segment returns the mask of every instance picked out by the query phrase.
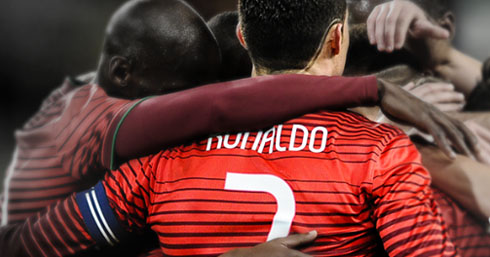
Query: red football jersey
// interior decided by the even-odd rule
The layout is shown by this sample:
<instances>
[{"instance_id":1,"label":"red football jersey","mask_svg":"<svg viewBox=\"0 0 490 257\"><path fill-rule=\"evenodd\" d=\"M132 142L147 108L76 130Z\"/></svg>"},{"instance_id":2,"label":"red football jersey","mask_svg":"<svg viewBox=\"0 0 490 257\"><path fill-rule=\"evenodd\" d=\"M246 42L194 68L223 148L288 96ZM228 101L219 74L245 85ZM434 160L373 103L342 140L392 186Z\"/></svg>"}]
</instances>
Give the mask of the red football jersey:
<instances>
[{"instance_id":1,"label":"red football jersey","mask_svg":"<svg viewBox=\"0 0 490 257\"><path fill-rule=\"evenodd\" d=\"M459 254L464 257L485 256L490 256L490 232L488 229L488 222L483 222L476 218L447 195L436 188L433 188L434 193L434 197L442 212L443 218L446 224L449 235Z\"/></svg>"},{"instance_id":2,"label":"red football jersey","mask_svg":"<svg viewBox=\"0 0 490 257\"><path fill-rule=\"evenodd\" d=\"M40 109L15 136L17 145L11 163L8 168L4 191L2 209L2 220L3 224L23 221L52 203L65 198L74 192L80 191L94 185L104 174L100 159L102 140L107 132L107 128L112 119L118 112L125 111L130 105L130 101L108 97L104 90L95 85L76 86L67 79L63 85L52 93L43 103Z\"/></svg>"},{"instance_id":3,"label":"red football jersey","mask_svg":"<svg viewBox=\"0 0 490 257\"><path fill-rule=\"evenodd\" d=\"M254 128L289 119L295 113L303 113L320 108L337 108L341 106L354 106L377 103L377 82L375 76L351 78L297 75L279 75L253 78L209 85L185 91L159 96L145 102L138 106L126 100L108 97L102 89L94 85L78 87L66 80L63 86L53 92L41 106L41 110L28 121L24 128L16 133L17 147L7 174L2 202L2 214L3 224L22 221L51 203L64 198L70 193L92 186L102 175L103 165L110 166L112 160L116 160L116 149L122 153L122 159L158 152L161 148L218 131L226 131L226 128ZM309 94L303 94L294 105L283 105L279 103L287 102L306 88ZM275 95L273 104L254 104L271 100L269 95L280 89ZM131 106L135 107L128 116L126 111ZM251 97L255 101L242 101ZM235 111L239 105L242 111ZM127 122L121 123L127 117Z\"/></svg>"},{"instance_id":4,"label":"red football jersey","mask_svg":"<svg viewBox=\"0 0 490 257\"><path fill-rule=\"evenodd\" d=\"M158 234L162 251L168 256L213 256L238 247L246 247L289 234L317 230L319 235L314 244L302 251L317 256L375 256L385 247L390 256L454 255L455 251L430 188L430 176L420 163L420 156L408 137L394 127L374 123L357 114L345 112L321 112L310 114L264 131L231 135L216 136L201 142L168 150L153 156L134 160L107 175L104 184L105 192L118 219L131 231L140 229L147 224ZM112 230L99 224L99 229L108 242L112 244ZM98 202L95 192L86 194L88 206ZM90 208L95 220L100 220L102 213Z\"/></svg>"}]
</instances>

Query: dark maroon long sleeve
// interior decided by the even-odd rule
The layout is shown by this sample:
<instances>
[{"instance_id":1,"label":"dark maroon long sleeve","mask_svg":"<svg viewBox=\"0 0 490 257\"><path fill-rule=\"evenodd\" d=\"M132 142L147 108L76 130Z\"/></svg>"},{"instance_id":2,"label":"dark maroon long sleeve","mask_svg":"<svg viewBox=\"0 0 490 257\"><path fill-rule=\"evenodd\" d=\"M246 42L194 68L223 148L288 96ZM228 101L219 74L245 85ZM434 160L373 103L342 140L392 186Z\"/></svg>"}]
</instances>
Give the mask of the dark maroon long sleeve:
<instances>
[{"instance_id":1,"label":"dark maroon long sleeve","mask_svg":"<svg viewBox=\"0 0 490 257\"><path fill-rule=\"evenodd\" d=\"M377 81L374 76L360 77L336 77L297 75L287 75L265 76L214 84L166 95L151 98L135 105L133 109L116 117L111 125L103 147L103 160L104 166L114 168L109 165L112 156L121 161L153 153L165 148L190 141L210 134L226 132L234 132L257 129L273 125L307 113L322 109L333 109L375 105L378 100Z\"/></svg>"},{"instance_id":2,"label":"dark maroon long sleeve","mask_svg":"<svg viewBox=\"0 0 490 257\"><path fill-rule=\"evenodd\" d=\"M100 183L86 191L71 195L65 199L28 218L24 222L5 226L0 228L0 257L44 257L81 256L93 257L126 256L143 256L141 253L148 253L144 256L152 257L161 256L158 251L158 239L154 233L146 233L147 229L130 234L120 226L119 221L113 213L113 209L109 204L105 191L96 191L102 189L102 184ZM102 236L112 239L117 237L119 241L112 241L109 245ZM130 244L124 243L119 242L130 242ZM118 247L109 247L113 245Z\"/></svg>"},{"instance_id":3,"label":"dark maroon long sleeve","mask_svg":"<svg viewBox=\"0 0 490 257\"><path fill-rule=\"evenodd\" d=\"M0 256L9 257L39 257L66 256L82 252L95 245L95 242L88 233L78 209L74 196L72 196L48 208L45 212L29 218L24 222L19 224L5 226L0 229Z\"/></svg>"}]
</instances>

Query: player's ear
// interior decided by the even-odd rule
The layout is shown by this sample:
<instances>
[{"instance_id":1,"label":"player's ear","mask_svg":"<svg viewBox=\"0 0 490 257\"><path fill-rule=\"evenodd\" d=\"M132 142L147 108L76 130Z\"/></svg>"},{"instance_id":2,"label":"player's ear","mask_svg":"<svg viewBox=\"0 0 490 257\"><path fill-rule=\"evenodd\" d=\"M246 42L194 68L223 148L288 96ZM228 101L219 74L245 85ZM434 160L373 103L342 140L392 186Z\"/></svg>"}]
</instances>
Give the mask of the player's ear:
<instances>
[{"instance_id":1,"label":"player's ear","mask_svg":"<svg viewBox=\"0 0 490 257\"><path fill-rule=\"evenodd\" d=\"M340 53L342 45L343 37L343 24L339 23L335 25L334 25L330 43L331 43L331 52L332 56L338 55Z\"/></svg>"},{"instance_id":2,"label":"player's ear","mask_svg":"<svg viewBox=\"0 0 490 257\"><path fill-rule=\"evenodd\" d=\"M448 31L450 35L450 38L453 39L456 32L455 19L454 14L450 11L449 11L445 13L439 21L439 25Z\"/></svg>"},{"instance_id":3,"label":"player's ear","mask_svg":"<svg viewBox=\"0 0 490 257\"><path fill-rule=\"evenodd\" d=\"M248 48L246 42L245 42L242 30L242 25L240 21L237 25L236 30L236 35L240 43L244 48L248 50Z\"/></svg>"},{"instance_id":4,"label":"player's ear","mask_svg":"<svg viewBox=\"0 0 490 257\"><path fill-rule=\"evenodd\" d=\"M111 58L109 66L109 77L112 83L118 87L120 88L124 88L128 86L131 78L131 65L128 59L124 57L120 56L115 56Z\"/></svg>"}]
</instances>

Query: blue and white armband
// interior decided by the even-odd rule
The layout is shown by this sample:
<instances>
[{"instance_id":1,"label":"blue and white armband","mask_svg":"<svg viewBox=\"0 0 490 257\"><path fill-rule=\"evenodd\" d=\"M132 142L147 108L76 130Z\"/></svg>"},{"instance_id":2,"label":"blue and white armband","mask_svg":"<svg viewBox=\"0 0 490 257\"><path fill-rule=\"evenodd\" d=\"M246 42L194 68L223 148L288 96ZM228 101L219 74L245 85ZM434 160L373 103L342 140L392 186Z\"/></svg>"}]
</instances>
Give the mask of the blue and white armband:
<instances>
[{"instance_id":1,"label":"blue and white armband","mask_svg":"<svg viewBox=\"0 0 490 257\"><path fill-rule=\"evenodd\" d=\"M97 244L104 245L114 246L127 236L128 232L122 228L113 211L109 204L109 202L104 187L100 181L97 185L86 191L76 194L76 200L80 210L83 219L89 233L96 242Z\"/></svg>"}]
</instances>

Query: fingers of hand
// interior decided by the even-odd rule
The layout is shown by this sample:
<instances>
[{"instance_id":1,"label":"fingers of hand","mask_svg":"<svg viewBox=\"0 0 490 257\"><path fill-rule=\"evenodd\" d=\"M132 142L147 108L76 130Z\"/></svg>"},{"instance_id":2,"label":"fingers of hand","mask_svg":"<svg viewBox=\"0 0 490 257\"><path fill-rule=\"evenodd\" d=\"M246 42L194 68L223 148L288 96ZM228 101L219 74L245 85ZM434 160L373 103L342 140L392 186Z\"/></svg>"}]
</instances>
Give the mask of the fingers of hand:
<instances>
[{"instance_id":1,"label":"fingers of hand","mask_svg":"<svg viewBox=\"0 0 490 257\"><path fill-rule=\"evenodd\" d=\"M395 49L401 49L405 44L406 37L409 31L410 25L412 21L412 17L407 14L402 13L399 18L397 22L395 34Z\"/></svg>"},{"instance_id":2,"label":"fingers of hand","mask_svg":"<svg viewBox=\"0 0 490 257\"><path fill-rule=\"evenodd\" d=\"M454 159L456 155L451 146L451 142L460 153L470 156L472 155L468 148L466 144L467 132L465 129L460 127L461 124L440 111L439 111L432 106L426 104L425 109L429 110L427 119L431 120L427 122L428 126L428 132L433 136L436 143L439 147L449 158Z\"/></svg>"},{"instance_id":3,"label":"fingers of hand","mask_svg":"<svg viewBox=\"0 0 490 257\"><path fill-rule=\"evenodd\" d=\"M428 122L428 127L427 131L433 136L435 142L439 147L449 158L454 159L456 156L450 145L448 140L447 139L444 130L441 128L442 127L434 122Z\"/></svg>"},{"instance_id":4,"label":"fingers of hand","mask_svg":"<svg viewBox=\"0 0 490 257\"><path fill-rule=\"evenodd\" d=\"M436 115L438 119L435 121L442 125L446 130L446 135L448 136L456 150L460 153L475 159L474 153L476 152L476 145L472 144L476 141L472 132L467 129L461 122L454 120L442 113Z\"/></svg>"},{"instance_id":5,"label":"fingers of hand","mask_svg":"<svg viewBox=\"0 0 490 257\"><path fill-rule=\"evenodd\" d=\"M464 103L447 103L437 104L438 103L434 104L438 109L444 112L455 112L462 111L465 105Z\"/></svg>"},{"instance_id":6,"label":"fingers of hand","mask_svg":"<svg viewBox=\"0 0 490 257\"><path fill-rule=\"evenodd\" d=\"M372 45L375 45L376 43L376 36L375 38L376 30L376 21L381 9L381 6L376 6L371 13L368 18L367 22L367 28L369 40Z\"/></svg>"},{"instance_id":7,"label":"fingers of hand","mask_svg":"<svg viewBox=\"0 0 490 257\"><path fill-rule=\"evenodd\" d=\"M433 104L438 103L455 103L464 104L465 100L464 95L458 92L454 91L454 86L451 84L440 82L434 83L426 83L420 86L414 88L406 87L411 89L407 90L414 95L425 101Z\"/></svg>"},{"instance_id":8,"label":"fingers of hand","mask_svg":"<svg viewBox=\"0 0 490 257\"><path fill-rule=\"evenodd\" d=\"M477 136L467 127L463 123L459 121L455 121L456 126L457 126L463 135L466 143L471 154L470 157L476 160L476 156L479 154L480 148L478 147L479 143Z\"/></svg>"},{"instance_id":9,"label":"fingers of hand","mask_svg":"<svg viewBox=\"0 0 490 257\"><path fill-rule=\"evenodd\" d=\"M478 139L474 133L465 125L461 122L458 122L457 125L460 129L464 135L467 143L468 143L470 149L473 153L478 154L479 149L478 146L479 142Z\"/></svg>"},{"instance_id":10,"label":"fingers of hand","mask_svg":"<svg viewBox=\"0 0 490 257\"><path fill-rule=\"evenodd\" d=\"M417 93L419 93L423 95L441 92L442 91L454 91L454 87L452 84L443 82L428 82L430 83L425 83L416 87L413 91Z\"/></svg>"},{"instance_id":11,"label":"fingers of hand","mask_svg":"<svg viewBox=\"0 0 490 257\"><path fill-rule=\"evenodd\" d=\"M281 255L281 257L287 256L292 257L313 257L309 255L296 250L288 250L288 251L287 255Z\"/></svg>"},{"instance_id":12,"label":"fingers of hand","mask_svg":"<svg viewBox=\"0 0 490 257\"><path fill-rule=\"evenodd\" d=\"M416 84L413 82L411 82L402 87L404 90L409 91L410 91L416 87Z\"/></svg>"},{"instance_id":13,"label":"fingers of hand","mask_svg":"<svg viewBox=\"0 0 490 257\"><path fill-rule=\"evenodd\" d=\"M427 102L433 104L455 104L464 105L465 103L465 98L463 94L453 91L442 91L438 93L427 94L420 97Z\"/></svg>"},{"instance_id":14,"label":"fingers of hand","mask_svg":"<svg viewBox=\"0 0 490 257\"><path fill-rule=\"evenodd\" d=\"M282 245L277 243L277 241L273 240L256 246L251 248L247 248L237 249L233 251L229 252L222 257L251 257L249 256L258 257L312 257L297 250L287 248Z\"/></svg>"},{"instance_id":15,"label":"fingers of hand","mask_svg":"<svg viewBox=\"0 0 490 257\"><path fill-rule=\"evenodd\" d=\"M449 38L449 31L441 27L434 24L426 18L425 17L422 19L416 20L413 24L412 32L414 37L419 38L429 37L439 39L445 39Z\"/></svg>"},{"instance_id":16,"label":"fingers of hand","mask_svg":"<svg viewBox=\"0 0 490 257\"><path fill-rule=\"evenodd\" d=\"M375 35L377 46L379 51L384 51L386 46L385 39L384 41L385 35L384 37L385 31L385 27L386 17L388 16L389 10L388 6L386 5L382 5L381 8L380 12L376 20L376 28Z\"/></svg>"},{"instance_id":17,"label":"fingers of hand","mask_svg":"<svg viewBox=\"0 0 490 257\"><path fill-rule=\"evenodd\" d=\"M314 241L317 236L317 232L315 231L311 231L308 233L291 235L287 237L279 239L275 239L281 244L288 248L294 248L307 243Z\"/></svg>"},{"instance_id":18,"label":"fingers of hand","mask_svg":"<svg viewBox=\"0 0 490 257\"><path fill-rule=\"evenodd\" d=\"M455 125L460 129L468 140L471 145L475 145L475 147L478 143L478 141L475 133L467 126L463 122L456 120L454 120ZM477 125L488 133L490 133L487 129L482 126L478 125L480 124L475 124Z\"/></svg>"},{"instance_id":19,"label":"fingers of hand","mask_svg":"<svg viewBox=\"0 0 490 257\"><path fill-rule=\"evenodd\" d=\"M389 8L388 13L386 17L384 33L385 35L384 41L386 45L385 46L386 51L388 52L392 52L395 48L395 32L398 28L397 23L398 25L398 21L401 17L399 16L405 16L400 12L402 11L400 7L400 5L395 5L395 2L390 2L388 10Z\"/></svg>"},{"instance_id":20,"label":"fingers of hand","mask_svg":"<svg viewBox=\"0 0 490 257\"><path fill-rule=\"evenodd\" d=\"M423 17L423 11L414 4L408 1L392 1L376 7L371 14L367 22L368 26L368 34L371 44L377 44L379 51L384 51L391 52L396 49L401 49L404 44L412 22L418 17Z\"/></svg>"}]
</instances>

